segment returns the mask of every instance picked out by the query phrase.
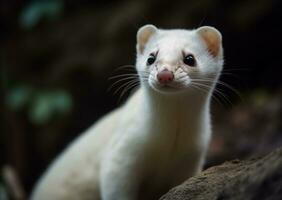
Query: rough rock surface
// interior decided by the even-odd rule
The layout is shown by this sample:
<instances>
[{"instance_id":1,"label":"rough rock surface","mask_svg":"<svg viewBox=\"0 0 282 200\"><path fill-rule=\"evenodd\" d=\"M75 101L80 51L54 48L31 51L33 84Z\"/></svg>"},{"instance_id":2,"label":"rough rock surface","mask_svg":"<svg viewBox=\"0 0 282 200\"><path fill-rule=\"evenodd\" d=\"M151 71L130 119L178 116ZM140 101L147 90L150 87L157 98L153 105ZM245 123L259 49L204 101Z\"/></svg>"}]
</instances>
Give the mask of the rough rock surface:
<instances>
[{"instance_id":1,"label":"rough rock surface","mask_svg":"<svg viewBox=\"0 0 282 200\"><path fill-rule=\"evenodd\" d=\"M204 171L198 175L189 179L182 184L172 189L166 194L159 199L162 200L227 200L282 200L282 148L280 148L263 157L244 161L235 160L224 163L221 165L212 167Z\"/></svg>"}]
</instances>

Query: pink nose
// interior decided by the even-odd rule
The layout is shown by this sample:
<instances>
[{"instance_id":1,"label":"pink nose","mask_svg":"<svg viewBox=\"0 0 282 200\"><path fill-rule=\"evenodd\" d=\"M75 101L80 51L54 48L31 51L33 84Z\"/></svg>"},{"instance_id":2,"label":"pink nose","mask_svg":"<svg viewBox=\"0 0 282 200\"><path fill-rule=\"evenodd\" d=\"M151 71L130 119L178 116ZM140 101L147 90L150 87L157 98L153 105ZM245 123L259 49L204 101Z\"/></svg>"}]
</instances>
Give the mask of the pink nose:
<instances>
[{"instance_id":1,"label":"pink nose","mask_svg":"<svg viewBox=\"0 0 282 200\"><path fill-rule=\"evenodd\" d=\"M158 81L162 84L166 84L170 82L174 79L174 76L172 72L166 69L164 69L164 70L158 73L157 76Z\"/></svg>"}]
</instances>

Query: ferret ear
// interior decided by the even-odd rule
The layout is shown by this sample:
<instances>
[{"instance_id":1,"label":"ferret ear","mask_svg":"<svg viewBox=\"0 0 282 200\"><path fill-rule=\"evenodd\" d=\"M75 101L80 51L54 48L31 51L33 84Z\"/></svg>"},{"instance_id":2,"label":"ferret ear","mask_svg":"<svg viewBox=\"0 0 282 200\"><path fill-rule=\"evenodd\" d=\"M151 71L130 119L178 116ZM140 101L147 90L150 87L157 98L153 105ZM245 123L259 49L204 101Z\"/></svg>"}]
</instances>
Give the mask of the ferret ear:
<instances>
[{"instance_id":1,"label":"ferret ear","mask_svg":"<svg viewBox=\"0 0 282 200\"><path fill-rule=\"evenodd\" d=\"M212 56L217 57L220 53L221 55L222 47L222 37L220 32L216 29L212 27L208 26L204 26L202 27L201 27L196 30L198 34L199 34L206 44L207 46L208 51L210 52Z\"/></svg>"},{"instance_id":2,"label":"ferret ear","mask_svg":"<svg viewBox=\"0 0 282 200\"><path fill-rule=\"evenodd\" d=\"M137 52L140 54L142 54L144 50L146 44L152 36L156 33L158 29L153 25L152 25L148 24L150 25L145 25L140 28L137 33Z\"/></svg>"}]
</instances>

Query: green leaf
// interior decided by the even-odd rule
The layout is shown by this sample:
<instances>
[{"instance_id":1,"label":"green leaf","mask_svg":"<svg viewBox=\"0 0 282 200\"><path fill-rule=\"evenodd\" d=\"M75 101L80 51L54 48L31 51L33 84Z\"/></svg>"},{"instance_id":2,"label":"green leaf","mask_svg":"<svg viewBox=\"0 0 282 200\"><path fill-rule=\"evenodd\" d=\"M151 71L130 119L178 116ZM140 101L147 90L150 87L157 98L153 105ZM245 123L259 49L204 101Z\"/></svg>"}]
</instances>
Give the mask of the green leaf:
<instances>
[{"instance_id":1,"label":"green leaf","mask_svg":"<svg viewBox=\"0 0 282 200\"><path fill-rule=\"evenodd\" d=\"M52 102L54 107L58 112L62 114L70 111L72 107L72 99L71 95L66 92L62 90L58 91L57 91L52 94Z\"/></svg>"},{"instance_id":2,"label":"green leaf","mask_svg":"<svg viewBox=\"0 0 282 200\"><path fill-rule=\"evenodd\" d=\"M63 1L59 0L54 0L50 1L32 1L28 6L24 8L20 16L19 20L20 26L26 29L30 29L37 25L40 21L43 18L50 20L56 19L59 17L63 10Z\"/></svg>"},{"instance_id":3,"label":"green leaf","mask_svg":"<svg viewBox=\"0 0 282 200\"><path fill-rule=\"evenodd\" d=\"M57 90L53 91L46 91L38 93L34 100L32 102L30 106L31 106L29 112L29 117L32 123L40 125L44 124L48 122L55 116L61 115L66 113L70 111L72 107L72 98L70 94L65 91L61 90Z\"/></svg>"},{"instance_id":4,"label":"green leaf","mask_svg":"<svg viewBox=\"0 0 282 200\"><path fill-rule=\"evenodd\" d=\"M32 90L30 87L26 86L18 86L10 90L6 97L5 101L9 108L16 111L22 108L26 105L30 98L32 91Z\"/></svg>"},{"instance_id":5,"label":"green leaf","mask_svg":"<svg viewBox=\"0 0 282 200\"><path fill-rule=\"evenodd\" d=\"M30 121L34 123L35 124L41 125L47 122L51 119L53 111L52 103L49 95L45 93L41 94L38 94L32 103L29 111L29 115Z\"/></svg>"}]
</instances>

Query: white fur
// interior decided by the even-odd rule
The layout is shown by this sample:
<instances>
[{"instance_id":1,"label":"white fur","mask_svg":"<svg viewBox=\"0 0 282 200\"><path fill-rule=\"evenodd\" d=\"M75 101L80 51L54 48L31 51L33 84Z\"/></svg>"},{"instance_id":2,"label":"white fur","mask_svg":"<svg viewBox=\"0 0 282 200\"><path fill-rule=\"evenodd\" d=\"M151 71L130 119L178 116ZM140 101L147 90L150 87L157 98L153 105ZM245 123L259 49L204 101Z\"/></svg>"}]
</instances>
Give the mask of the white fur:
<instances>
[{"instance_id":1,"label":"white fur","mask_svg":"<svg viewBox=\"0 0 282 200\"><path fill-rule=\"evenodd\" d=\"M79 138L72 143L56 160L39 181L32 194L31 200L100 200L119 200L156 199L170 188L201 171L210 138L211 130L209 109L211 94L223 66L222 47L216 58L211 56L207 50L207 45L196 30L160 30L149 24L146 34L141 40L146 36L141 50L140 39L137 45L137 58L136 67L141 78L141 87L128 100L123 106L110 113L96 123ZM156 74L165 67L174 72L175 79L171 85L170 91L163 88L156 79ZM207 77L213 81L206 83L209 87L204 90L198 90L191 85L195 76L202 78ZM192 53L196 59L197 67L184 66L183 61L182 51ZM158 51L157 60L153 66L147 66L146 61L150 53ZM149 76L142 80L144 70L148 72ZM143 34L140 28L139 35Z\"/></svg>"}]
</instances>

